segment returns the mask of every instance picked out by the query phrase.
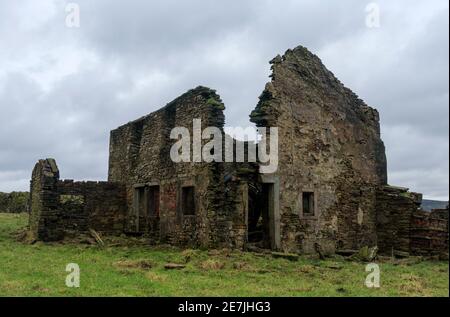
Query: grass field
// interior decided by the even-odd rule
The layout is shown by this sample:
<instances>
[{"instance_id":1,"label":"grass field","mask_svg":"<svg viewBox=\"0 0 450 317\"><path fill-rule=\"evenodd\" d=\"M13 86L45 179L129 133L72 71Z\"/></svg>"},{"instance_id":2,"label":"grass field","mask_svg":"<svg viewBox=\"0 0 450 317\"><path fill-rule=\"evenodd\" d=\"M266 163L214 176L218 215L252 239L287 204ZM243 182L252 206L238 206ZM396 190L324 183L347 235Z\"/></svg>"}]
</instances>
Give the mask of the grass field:
<instances>
[{"instance_id":1,"label":"grass field","mask_svg":"<svg viewBox=\"0 0 450 317\"><path fill-rule=\"evenodd\" d=\"M36 243L32 245L18 242L14 234L26 225L27 215L0 214L0 296L449 296L449 280L448 263L425 261L420 262L396 261L387 261L380 263L381 277L380 288L367 288L364 283L367 275L364 263L350 262L338 257L324 261L302 256L297 262L273 258L269 255L260 255L240 252L216 251L181 250L170 248L128 245L110 246L107 239L104 247L86 244L48 244ZM65 284L67 272L65 271L67 263L77 263L80 268L80 288L68 288ZM163 266L167 263L181 263L187 265L183 270L166 270Z\"/></svg>"}]
</instances>

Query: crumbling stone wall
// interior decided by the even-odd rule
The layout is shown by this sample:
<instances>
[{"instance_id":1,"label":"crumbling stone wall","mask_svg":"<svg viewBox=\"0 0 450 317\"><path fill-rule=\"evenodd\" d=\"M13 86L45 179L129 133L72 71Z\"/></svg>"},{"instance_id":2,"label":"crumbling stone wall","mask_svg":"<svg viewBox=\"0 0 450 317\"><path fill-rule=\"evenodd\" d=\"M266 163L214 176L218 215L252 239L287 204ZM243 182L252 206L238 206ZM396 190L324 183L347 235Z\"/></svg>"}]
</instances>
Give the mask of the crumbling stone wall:
<instances>
[{"instance_id":1,"label":"crumbling stone wall","mask_svg":"<svg viewBox=\"0 0 450 317\"><path fill-rule=\"evenodd\" d=\"M226 141L234 146L224 148L229 151L233 150L235 153L228 153L229 156L234 155L236 158L236 149L239 148L243 149L243 162L234 161L224 163L225 175L224 174L225 192L224 199L222 208L227 211L232 220L232 228L230 232L231 241L234 248L243 249L247 246L248 240L249 213L260 206L257 206L260 192L261 192L261 184L259 183L258 164L249 160L249 144L254 147L257 153L257 144L252 142L235 140L230 136L226 135Z\"/></svg>"},{"instance_id":2,"label":"crumbling stone wall","mask_svg":"<svg viewBox=\"0 0 450 317\"><path fill-rule=\"evenodd\" d=\"M419 209L421 204L422 198L421 194L409 192L407 188L385 186L379 188L377 192L377 231L379 252L384 254L403 257L411 255L433 256L447 254L448 258L448 210L437 210L430 212L424 211Z\"/></svg>"},{"instance_id":3,"label":"crumbling stone wall","mask_svg":"<svg viewBox=\"0 0 450 317\"><path fill-rule=\"evenodd\" d=\"M380 138L379 114L376 110L368 106L329 72L317 56L300 46L272 60L272 81L266 85L259 102L250 118L259 127L278 127L278 171L271 175L259 174L257 163L208 163L193 160L193 136L202 138L201 131L193 129L193 119L202 119L202 129L215 126L224 136L224 105L214 90L202 86L189 91L155 112L111 131L108 182L88 182L60 181L58 167L53 159L40 160L33 170L30 195L30 234L36 239L49 241L61 239L66 231L82 232L91 228L101 232L149 235L151 243L167 243L183 246L216 248L220 247L243 248L249 245L249 227L254 228L255 245L299 253L332 253L337 249L357 250L361 247L378 245L381 253L398 255L419 254L431 255L448 247L448 214L441 211L425 214L419 210L421 196L401 188L388 186L384 145ZM187 127L191 139L190 162L174 163L170 157L170 150L175 141L169 137L174 127ZM189 204L195 212L183 212L183 193L187 187L194 192ZM242 143L227 136L223 142ZM202 147L211 140L202 139Z\"/></svg>"},{"instance_id":4,"label":"crumbling stone wall","mask_svg":"<svg viewBox=\"0 0 450 317\"><path fill-rule=\"evenodd\" d=\"M61 213L61 217L62 227L67 230L84 231L91 229L104 233L113 234L119 234L124 232L126 202L125 191L125 187L121 184L109 182L75 182L71 180L58 181L57 188L59 199L59 206Z\"/></svg>"},{"instance_id":5,"label":"crumbling stone wall","mask_svg":"<svg viewBox=\"0 0 450 317\"><path fill-rule=\"evenodd\" d=\"M47 159L38 161L33 171L31 183L29 228L32 240L55 241L62 239L67 231L85 232L91 229L104 233L113 234L119 234L123 232L126 206L125 187L121 184L106 182L75 182L71 180L59 181L59 170L54 159Z\"/></svg>"},{"instance_id":6,"label":"crumbling stone wall","mask_svg":"<svg viewBox=\"0 0 450 317\"><path fill-rule=\"evenodd\" d=\"M35 166L33 170L30 189L30 207L29 226L30 238L35 240L50 241L60 240L63 236L63 231L60 225L60 217L61 213L58 207L59 202L59 198L57 190L57 185L59 178L59 170L54 159L47 159L45 160L40 160Z\"/></svg>"},{"instance_id":7,"label":"crumbling stone wall","mask_svg":"<svg viewBox=\"0 0 450 317\"><path fill-rule=\"evenodd\" d=\"M279 167L276 173L280 180L281 248L288 251L314 252L314 245L318 244L332 252L336 247L350 249L355 249L363 245L376 245L375 202L376 186L387 183L386 161L383 143L380 138L379 116L376 110L368 106L334 77L321 62L319 58L300 46L272 60L272 81L266 87L255 110L251 113L251 121L262 127L279 127ZM306 192L314 192L316 203L315 215L307 217L302 216L301 195Z\"/></svg>"},{"instance_id":8,"label":"crumbling stone wall","mask_svg":"<svg viewBox=\"0 0 450 317\"><path fill-rule=\"evenodd\" d=\"M186 127L189 131L192 145L193 134L202 132L193 130L193 119L202 119L202 129L209 127L217 127L223 133L224 118L223 111L224 107L220 98L213 90L203 87L199 87L184 94L161 109L135 121L129 123L111 132L110 147L109 180L126 184L128 213L126 227L127 232L146 232L151 234L152 228L159 227L159 241L180 245L204 246L235 245L231 236L233 229L233 218L224 206L224 164L213 162L173 163L170 157L170 149L175 141L170 139L171 130L176 127ZM160 199L158 219L150 219L136 208L136 188L147 186L159 186ZM195 215L183 215L181 208L181 191L183 186L195 186ZM158 222L150 227L149 222ZM202 145L206 144L207 140L203 140Z\"/></svg>"},{"instance_id":9,"label":"crumbling stone wall","mask_svg":"<svg viewBox=\"0 0 450 317\"><path fill-rule=\"evenodd\" d=\"M421 202L421 195L414 193L410 193L407 188L389 186L379 187L377 194L377 227L378 245L380 253L391 255L408 255L410 252L410 225L413 214L417 212Z\"/></svg>"},{"instance_id":10,"label":"crumbling stone wall","mask_svg":"<svg viewBox=\"0 0 450 317\"><path fill-rule=\"evenodd\" d=\"M448 218L449 208L446 209L439 209L428 212L420 210L416 211L412 214L410 232L410 252L415 255L432 256L446 256L448 261L448 247L449 227Z\"/></svg>"}]
</instances>

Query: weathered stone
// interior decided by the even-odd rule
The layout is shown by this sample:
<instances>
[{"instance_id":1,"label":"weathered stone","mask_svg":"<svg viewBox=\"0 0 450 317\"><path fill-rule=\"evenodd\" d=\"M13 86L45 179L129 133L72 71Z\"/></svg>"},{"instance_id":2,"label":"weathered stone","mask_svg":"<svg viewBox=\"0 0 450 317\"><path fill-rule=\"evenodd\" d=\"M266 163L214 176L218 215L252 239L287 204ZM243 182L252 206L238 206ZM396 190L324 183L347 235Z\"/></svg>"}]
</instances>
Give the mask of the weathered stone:
<instances>
[{"instance_id":1,"label":"weathered stone","mask_svg":"<svg viewBox=\"0 0 450 317\"><path fill-rule=\"evenodd\" d=\"M125 230L129 232L146 233L157 241L178 245L196 247L233 247L242 240L244 232L234 231L232 225L235 214L227 209L223 202L225 201L224 166L219 163L173 163L170 157L170 149L175 141L169 138L171 130L176 127L185 127L192 131L193 119L200 119L203 128L214 126L223 131L224 118L221 98L213 90L203 87L199 87L184 94L163 108L140 119L120 127L111 132L109 180L125 184L127 188L127 201L128 211ZM140 206L136 200L139 195L146 200L150 186L158 187L159 203L156 217L150 217L145 206ZM183 214L181 197L183 188L187 186L192 187L194 192L195 212L192 216Z\"/></svg>"},{"instance_id":2,"label":"weathered stone","mask_svg":"<svg viewBox=\"0 0 450 317\"><path fill-rule=\"evenodd\" d=\"M447 209L438 209L431 212L427 212L419 210L414 210L410 222L410 251L412 254L426 256L439 256L442 258L448 257L448 250L449 246L448 241L449 233L448 224L449 226L448 217L449 210L447 206Z\"/></svg>"},{"instance_id":3,"label":"weathered stone","mask_svg":"<svg viewBox=\"0 0 450 317\"><path fill-rule=\"evenodd\" d=\"M424 256L437 255L448 250L448 209L444 210L437 210L430 213L418 209L421 204L421 194L408 192L407 188L389 186L379 187L377 194L377 225L378 245L381 253L392 255L399 257L406 257L410 255L422 255Z\"/></svg>"},{"instance_id":4,"label":"weathered stone","mask_svg":"<svg viewBox=\"0 0 450 317\"><path fill-rule=\"evenodd\" d=\"M54 160L40 160L34 169L31 184L30 232L37 240L52 241L61 240L66 232L72 231L77 232L87 232L91 229L103 233L123 233L123 227L125 211L125 194L124 187L116 183L98 182L75 182L71 180L59 181L59 171Z\"/></svg>"},{"instance_id":5,"label":"weathered stone","mask_svg":"<svg viewBox=\"0 0 450 317\"><path fill-rule=\"evenodd\" d=\"M68 232L86 232L90 229L107 234L147 235L151 244L166 244L193 247L283 251L278 255L289 253L318 253L322 259L338 250L359 250L359 259L366 260L376 257L376 250L365 247L378 245L380 253L389 255L402 253L438 255L448 246L448 211L425 214L418 210L422 198L421 194L409 192L407 188L388 186L385 150L381 138L378 112L367 105L337 79L322 63L319 58L300 46L272 59L272 80L266 86L249 118L259 127L278 127L278 169L272 174L259 173L264 166L259 157L256 162L248 162L251 153L249 147L259 148L260 144L235 140L224 133L224 103L215 91L205 87L198 87L187 92L160 109L111 131L108 182L90 182L60 181L58 168L54 159L40 160L33 171L30 195L30 232L34 239L48 241L59 240ZM216 127L223 137L221 142L234 148L243 148L242 162L172 162L170 155L171 146L177 141L171 138L171 130L176 127L188 128L190 138L202 131L194 131L192 119L200 119L203 127ZM230 149L225 148L222 159L230 155ZM202 147L211 140L202 139Z\"/></svg>"},{"instance_id":6,"label":"weathered stone","mask_svg":"<svg viewBox=\"0 0 450 317\"><path fill-rule=\"evenodd\" d=\"M325 258L324 252L322 247L319 243L315 243L314 246L315 250L317 253L320 259L324 260Z\"/></svg>"},{"instance_id":7,"label":"weathered stone","mask_svg":"<svg viewBox=\"0 0 450 317\"><path fill-rule=\"evenodd\" d=\"M171 270L184 269L186 266L182 264L170 263L168 263L164 265L164 268L168 270Z\"/></svg>"},{"instance_id":8,"label":"weathered stone","mask_svg":"<svg viewBox=\"0 0 450 317\"><path fill-rule=\"evenodd\" d=\"M340 248L358 248L364 245L376 244L375 207L375 188L387 182L384 146L380 138L379 119L378 112L367 105L335 78L333 74L324 67L319 58L300 45L272 62L272 81L268 83L255 110L251 116L251 121L262 127L279 127L279 166L276 176L280 179L281 243L284 250L314 253L314 243L320 240L320 245L324 246L326 240ZM312 216L302 214L301 192L313 192L316 205L316 210Z\"/></svg>"}]
</instances>

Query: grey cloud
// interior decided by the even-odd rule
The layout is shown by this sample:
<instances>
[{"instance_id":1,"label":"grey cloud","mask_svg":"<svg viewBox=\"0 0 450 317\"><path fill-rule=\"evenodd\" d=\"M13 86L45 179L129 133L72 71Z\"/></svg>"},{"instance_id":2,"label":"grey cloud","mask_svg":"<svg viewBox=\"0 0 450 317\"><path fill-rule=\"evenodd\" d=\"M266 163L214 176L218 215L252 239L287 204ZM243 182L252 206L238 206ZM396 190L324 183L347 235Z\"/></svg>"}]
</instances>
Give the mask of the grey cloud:
<instances>
[{"instance_id":1,"label":"grey cloud","mask_svg":"<svg viewBox=\"0 0 450 317\"><path fill-rule=\"evenodd\" d=\"M14 2L0 2L0 190L27 189L29 174L36 159L53 155L61 167L63 177L79 179L106 179L109 131L119 125L155 110L192 87L203 85L216 89L226 104L226 125L249 125L248 116L269 78L269 59L299 44L310 47L345 84L381 112L383 137L387 146L391 182L425 193L427 197L448 198L448 192L448 151L448 3L444 0L424 5L422 1L379 1L382 16L380 29L368 29L364 23L366 2L355 0L324 2L310 0L186 1L155 1L79 0L81 11L81 29L71 29L64 26L66 0L25 1L21 4Z\"/></svg>"}]
</instances>

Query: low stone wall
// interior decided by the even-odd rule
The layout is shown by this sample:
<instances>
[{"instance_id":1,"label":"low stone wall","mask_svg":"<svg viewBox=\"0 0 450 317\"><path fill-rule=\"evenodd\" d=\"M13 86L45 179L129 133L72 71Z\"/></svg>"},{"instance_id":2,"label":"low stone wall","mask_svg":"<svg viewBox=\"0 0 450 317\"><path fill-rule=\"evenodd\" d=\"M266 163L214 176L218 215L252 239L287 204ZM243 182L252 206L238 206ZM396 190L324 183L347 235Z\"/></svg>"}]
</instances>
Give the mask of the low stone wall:
<instances>
[{"instance_id":1,"label":"low stone wall","mask_svg":"<svg viewBox=\"0 0 450 317\"><path fill-rule=\"evenodd\" d=\"M410 252L410 225L412 214L420 207L421 195L414 193L410 193L407 188L394 187L390 186L385 186L378 189L376 201L377 219L377 242L380 253L389 254L400 254L405 255Z\"/></svg>"},{"instance_id":2,"label":"low stone wall","mask_svg":"<svg viewBox=\"0 0 450 317\"><path fill-rule=\"evenodd\" d=\"M410 243L411 253L416 255L431 256L442 255L446 253L448 254L448 213L448 209L442 210L435 210L431 212L419 211L414 212L411 218L410 239Z\"/></svg>"},{"instance_id":3,"label":"low stone wall","mask_svg":"<svg viewBox=\"0 0 450 317\"><path fill-rule=\"evenodd\" d=\"M122 233L124 230L126 203L125 187L115 183L105 182L75 182L72 180L66 180L57 182L57 187L59 198L59 208L61 211L61 218L63 226L66 229L85 231L91 228L97 231L107 233Z\"/></svg>"},{"instance_id":4,"label":"low stone wall","mask_svg":"<svg viewBox=\"0 0 450 317\"><path fill-rule=\"evenodd\" d=\"M30 207L29 226L31 238L35 240L54 241L63 239L66 232L85 232L91 229L108 234L120 234L126 232L127 210L127 192L126 185L112 182L78 182L71 180L59 181L59 171L55 161L51 159L38 161L33 171L30 190ZM448 208L444 210L435 210L431 213L419 210L422 195L410 192L405 188L385 186L376 189L376 212L377 242L380 253L397 256L420 255L425 256L448 255ZM248 172L246 176L230 174L225 197L230 205L223 211L235 210L234 214L223 215L210 222L209 230L200 231L197 216L181 215L179 209L174 205L179 199L176 189L181 183L161 183L161 204L169 211L168 205L173 206L173 213L163 217L161 223L155 223L142 219L141 223L152 227L147 231L155 233L155 243L163 242L185 246L199 246L196 242L203 240L198 235L203 233L211 235L207 238L213 244L220 245L221 241L235 241L227 246L233 248L243 248L246 240L246 216L249 211L249 185L254 184ZM176 222L169 218L180 219L180 231L171 228ZM163 237L162 241L156 240L156 235ZM287 223L292 222L296 219L290 219ZM219 236L220 231L225 236Z\"/></svg>"},{"instance_id":5,"label":"low stone wall","mask_svg":"<svg viewBox=\"0 0 450 317\"><path fill-rule=\"evenodd\" d=\"M65 232L70 231L84 232L93 229L99 232L111 234L123 233L126 208L126 191L123 185L107 182L76 182L72 180L60 181L58 167L53 159L39 160L34 169L31 182L31 203L29 223L31 239L47 241L56 241L63 238Z\"/></svg>"},{"instance_id":6,"label":"low stone wall","mask_svg":"<svg viewBox=\"0 0 450 317\"><path fill-rule=\"evenodd\" d=\"M444 210L435 210L430 213L419 209L422 198L420 194L408 192L408 189L404 188L386 186L379 189L377 193L377 235L379 251L384 254L402 256L414 255L431 256L448 254L448 209Z\"/></svg>"},{"instance_id":7,"label":"low stone wall","mask_svg":"<svg viewBox=\"0 0 450 317\"><path fill-rule=\"evenodd\" d=\"M17 213L28 212L29 206L29 192L20 192L4 193L0 192L0 212L7 213Z\"/></svg>"}]
</instances>

